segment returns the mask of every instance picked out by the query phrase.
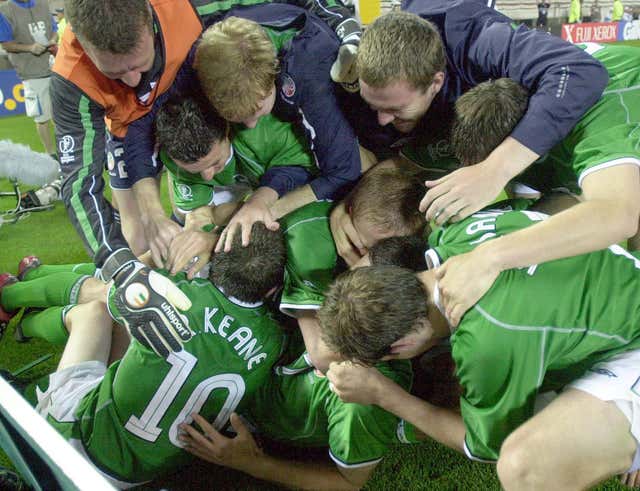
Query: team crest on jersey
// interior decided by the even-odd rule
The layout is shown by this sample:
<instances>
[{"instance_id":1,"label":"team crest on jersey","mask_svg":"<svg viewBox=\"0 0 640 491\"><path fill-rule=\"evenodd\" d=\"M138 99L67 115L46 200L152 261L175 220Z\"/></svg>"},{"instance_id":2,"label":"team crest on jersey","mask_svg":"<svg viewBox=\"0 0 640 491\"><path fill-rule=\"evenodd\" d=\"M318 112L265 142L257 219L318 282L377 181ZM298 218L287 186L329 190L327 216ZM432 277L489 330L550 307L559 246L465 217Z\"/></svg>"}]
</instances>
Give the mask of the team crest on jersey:
<instances>
[{"instance_id":1,"label":"team crest on jersey","mask_svg":"<svg viewBox=\"0 0 640 491\"><path fill-rule=\"evenodd\" d=\"M288 75L284 73L282 80L282 92L285 97L290 98L295 94L296 88L294 80Z\"/></svg>"},{"instance_id":2,"label":"team crest on jersey","mask_svg":"<svg viewBox=\"0 0 640 491\"><path fill-rule=\"evenodd\" d=\"M112 152L108 151L107 154L107 167L108 171L113 171L115 167L115 160L114 156Z\"/></svg>"},{"instance_id":3,"label":"team crest on jersey","mask_svg":"<svg viewBox=\"0 0 640 491\"><path fill-rule=\"evenodd\" d=\"M193 198L193 193L191 187L187 185L183 184L179 184L177 187L178 192L182 198L182 199L189 200Z\"/></svg>"}]
</instances>

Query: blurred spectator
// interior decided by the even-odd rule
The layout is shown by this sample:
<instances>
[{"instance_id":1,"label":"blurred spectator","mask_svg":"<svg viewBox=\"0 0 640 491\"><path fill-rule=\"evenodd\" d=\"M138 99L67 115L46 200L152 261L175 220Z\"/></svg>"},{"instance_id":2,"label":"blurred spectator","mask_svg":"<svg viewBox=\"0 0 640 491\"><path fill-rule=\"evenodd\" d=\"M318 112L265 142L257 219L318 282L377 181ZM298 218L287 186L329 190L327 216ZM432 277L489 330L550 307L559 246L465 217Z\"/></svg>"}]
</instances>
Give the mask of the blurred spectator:
<instances>
[{"instance_id":1,"label":"blurred spectator","mask_svg":"<svg viewBox=\"0 0 640 491\"><path fill-rule=\"evenodd\" d=\"M52 118L51 102L49 93L50 75L50 46L56 46L57 38L57 27L52 17L47 0L10 0L0 3L0 41L19 77L23 82L26 111L28 116L34 119L39 136L48 154L56 158L56 150L52 135L50 122Z\"/></svg>"},{"instance_id":2,"label":"blurred spectator","mask_svg":"<svg viewBox=\"0 0 640 491\"><path fill-rule=\"evenodd\" d=\"M581 22L581 4L580 0L571 0L570 6L569 17L568 23L574 23Z\"/></svg>"},{"instance_id":3,"label":"blurred spectator","mask_svg":"<svg viewBox=\"0 0 640 491\"><path fill-rule=\"evenodd\" d=\"M590 11L591 22L600 22L602 18L601 11L601 9L599 5L597 0L594 0L594 1L591 6Z\"/></svg>"},{"instance_id":4,"label":"blurred spectator","mask_svg":"<svg viewBox=\"0 0 640 491\"><path fill-rule=\"evenodd\" d=\"M544 0L543 0L537 4L538 14L537 22L536 23L536 27L541 30L548 31L548 11L550 7L550 3Z\"/></svg>"},{"instance_id":5,"label":"blurred spectator","mask_svg":"<svg viewBox=\"0 0 640 491\"><path fill-rule=\"evenodd\" d=\"M616 21L621 21L624 13L624 8L621 0L614 0L613 3L613 7L612 16L611 20L615 22Z\"/></svg>"},{"instance_id":6,"label":"blurred spectator","mask_svg":"<svg viewBox=\"0 0 640 491\"><path fill-rule=\"evenodd\" d=\"M55 16L57 24L58 30L58 45L60 45L64 31L67 25L66 19L64 13L64 8L55 8Z\"/></svg>"}]
</instances>

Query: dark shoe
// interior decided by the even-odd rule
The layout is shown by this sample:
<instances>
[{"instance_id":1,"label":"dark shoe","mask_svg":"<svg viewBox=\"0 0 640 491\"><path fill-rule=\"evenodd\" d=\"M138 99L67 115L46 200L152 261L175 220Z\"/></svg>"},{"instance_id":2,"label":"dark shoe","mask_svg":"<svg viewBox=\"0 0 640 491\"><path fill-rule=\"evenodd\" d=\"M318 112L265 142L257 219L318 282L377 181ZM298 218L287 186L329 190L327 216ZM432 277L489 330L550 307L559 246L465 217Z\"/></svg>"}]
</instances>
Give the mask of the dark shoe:
<instances>
[{"instance_id":1,"label":"dark shoe","mask_svg":"<svg viewBox=\"0 0 640 491\"><path fill-rule=\"evenodd\" d=\"M18 274L17 276L18 280L23 281L27 273L41 265L41 262L37 256L31 256L27 256L23 258L20 262L18 266Z\"/></svg>"}]
</instances>

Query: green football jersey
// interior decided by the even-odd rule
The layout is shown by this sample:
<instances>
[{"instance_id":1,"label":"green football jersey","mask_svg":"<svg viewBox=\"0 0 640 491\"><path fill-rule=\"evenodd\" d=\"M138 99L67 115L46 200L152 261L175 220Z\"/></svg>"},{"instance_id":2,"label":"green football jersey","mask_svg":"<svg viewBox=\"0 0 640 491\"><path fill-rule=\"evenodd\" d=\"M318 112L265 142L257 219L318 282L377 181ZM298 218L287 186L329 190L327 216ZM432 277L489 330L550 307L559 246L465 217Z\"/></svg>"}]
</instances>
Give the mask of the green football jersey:
<instances>
[{"instance_id":1,"label":"green football jersey","mask_svg":"<svg viewBox=\"0 0 640 491\"><path fill-rule=\"evenodd\" d=\"M533 186L543 192L552 188L563 187L580 194L580 187L584 178L592 172L622 163L640 164L639 130L640 120L640 49L632 46L589 43L577 45L591 54L603 64L609 73L609 81L602 96L583 116L568 135L545 156L532 165L526 172L514 180Z\"/></svg>"},{"instance_id":2,"label":"green football jersey","mask_svg":"<svg viewBox=\"0 0 640 491\"><path fill-rule=\"evenodd\" d=\"M333 203L329 201L317 201L306 205L292 212L281 219L281 226L287 247L287 260L285 270L284 286L280 305L280 309L285 313L291 314L292 310L316 310L320 308L324 299L324 293L334 277L337 258L337 254L329 224L329 217Z\"/></svg>"},{"instance_id":3,"label":"green football jersey","mask_svg":"<svg viewBox=\"0 0 640 491\"><path fill-rule=\"evenodd\" d=\"M269 379L272 366L279 358L283 344L283 332L262 304L248 305L226 296L207 280L187 281L182 273L174 278L180 288L193 302L191 309L184 314L195 334L184 346L182 351L173 353L165 360L133 339L123 359L109 366L102 382L82 399L75 414L76 421L54 421L50 415L49 422L68 439L79 439L90 458L101 470L120 481L137 482L149 480L174 469L190 460L192 456L181 449L177 436L179 424L189 420L192 413L200 413L219 429L223 426L242 400L249 397Z\"/></svg>"},{"instance_id":4,"label":"green football jersey","mask_svg":"<svg viewBox=\"0 0 640 491\"><path fill-rule=\"evenodd\" d=\"M457 369L457 376L463 389L461 409L466 428L465 449L469 457L486 460L496 460L503 441L510 433L532 416L536 394L544 385L544 390L552 389L577 378L591 366L625 351L640 348L640 260L616 244L604 250L518 269L507 270L499 275L492 287L463 317L456 332L451 337L452 353ZM432 256L443 260L453 255L467 252L480 243L530 225L545 218L544 214L527 211L486 210L431 235L430 242L436 253Z\"/></svg>"},{"instance_id":5,"label":"green football jersey","mask_svg":"<svg viewBox=\"0 0 640 491\"><path fill-rule=\"evenodd\" d=\"M459 223L444 225L433 230L428 237L429 248L424 255L430 268L437 267L446 261L449 257L469 252L482 242L526 227L537 221L546 220L547 214L526 210L531 201L526 199L512 199L496 203L472 215Z\"/></svg>"},{"instance_id":6,"label":"green football jersey","mask_svg":"<svg viewBox=\"0 0 640 491\"><path fill-rule=\"evenodd\" d=\"M362 405L342 402L338 396L330 390L328 379L311 366L305 354L290 365L276 367L272 376L257 392L243 415L258 428L259 432L274 440L286 442L292 445L304 447L319 447L328 446L331 458L341 467L357 467L378 462L391 444L400 442L398 432L400 419L374 405ZM410 389L412 378L411 363L407 360L396 360L377 365L380 371L406 389Z\"/></svg>"},{"instance_id":7,"label":"green football jersey","mask_svg":"<svg viewBox=\"0 0 640 491\"><path fill-rule=\"evenodd\" d=\"M251 189L258 187L260 178L271 168L281 166L300 166L309 170L312 174L316 172L315 164L304 134L292 124L281 121L270 113L260 118L255 128L248 128L240 124L232 124L232 142L233 154L223 171L217 174L210 180L204 180L199 173L190 173L176 164L163 149L160 153L160 159L171 174L176 205L184 213L203 206L217 205L228 202L241 201Z\"/></svg>"}]
</instances>

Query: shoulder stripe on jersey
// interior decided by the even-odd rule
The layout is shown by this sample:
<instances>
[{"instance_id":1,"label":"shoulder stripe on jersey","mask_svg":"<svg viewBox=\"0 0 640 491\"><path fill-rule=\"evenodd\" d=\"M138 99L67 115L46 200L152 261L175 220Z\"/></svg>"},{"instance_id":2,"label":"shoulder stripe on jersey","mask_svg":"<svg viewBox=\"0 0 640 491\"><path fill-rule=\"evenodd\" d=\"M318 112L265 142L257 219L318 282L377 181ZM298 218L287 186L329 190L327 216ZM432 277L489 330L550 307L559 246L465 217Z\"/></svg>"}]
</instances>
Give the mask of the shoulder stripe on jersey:
<instances>
[{"instance_id":1,"label":"shoulder stripe on jersey","mask_svg":"<svg viewBox=\"0 0 640 491\"><path fill-rule=\"evenodd\" d=\"M551 332L568 334L579 333L602 338L614 341L623 346L628 344L632 341L621 336L579 327L540 326L530 326L510 324L499 320L494 317L477 304L473 307L478 313L492 324L497 327L507 330L541 332L546 339L547 332ZM540 357L539 372L537 386L541 385L544 375L544 368L545 340L542 340Z\"/></svg>"},{"instance_id":2,"label":"shoulder stripe on jersey","mask_svg":"<svg viewBox=\"0 0 640 491\"><path fill-rule=\"evenodd\" d=\"M354 464L348 464L344 462L337 457L332 453L331 449L329 449L329 455L332 460L339 466L345 468L358 468L370 466L379 463L382 459L382 457L368 461L363 462Z\"/></svg>"},{"instance_id":3,"label":"shoulder stripe on jersey","mask_svg":"<svg viewBox=\"0 0 640 491\"><path fill-rule=\"evenodd\" d=\"M315 221L322 220L328 221L330 217L326 216L322 216L318 217L314 217L301 220L293 224L283 231L284 235L297 226L302 224Z\"/></svg>"},{"instance_id":4,"label":"shoulder stripe on jersey","mask_svg":"<svg viewBox=\"0 0 640 491\"><path fill-rule=\"evenodd\" d=\"M86 211L80 198L82 184L84 180L88 175L94 159L92 154L95 136L95 131L92 125L89 104L89 100L85 95L81 95L78 107L78 112L81 116L81 120L85 133L83 144L83 167L79 170L75 181L72 185L73 192L73 196L70 201L73 210L82 229L88 244L93 252L97 251L100 246L92 228ZM96 183L95 177L92 176L89 191L89 195L92 203L96 210L99 221L100 230L105 244L107 235L102 218L102 214L95 197L94 191Z\"/></svg>"}]
</instances>

